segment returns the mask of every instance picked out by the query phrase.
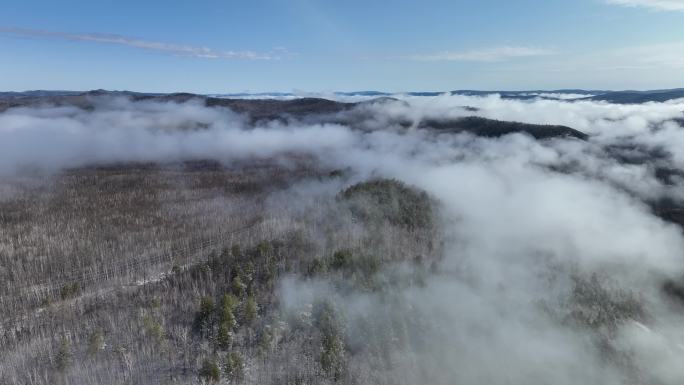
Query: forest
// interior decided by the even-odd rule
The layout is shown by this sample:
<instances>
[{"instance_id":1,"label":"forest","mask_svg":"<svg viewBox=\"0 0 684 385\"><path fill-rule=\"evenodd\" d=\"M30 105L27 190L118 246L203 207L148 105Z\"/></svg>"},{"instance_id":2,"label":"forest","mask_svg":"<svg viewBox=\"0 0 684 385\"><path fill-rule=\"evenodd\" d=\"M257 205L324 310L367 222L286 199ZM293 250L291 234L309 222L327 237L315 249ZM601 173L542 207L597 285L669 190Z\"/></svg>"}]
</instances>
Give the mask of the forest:
<instances>
[{"instance_id":1,"label":"forest","mask_svg":"<svg viewBox=\"0 0 684 385\"><path fill-rule=\"evenodd\" d=\"M371 97L356 101L308 98L255 100L206 97L189 94L156 95L96 91L7 98L0 118L0 384L17 384L451 384L518 383L541 384L678 384L683 375L680 326L684 315L683 164L679 144L681 105L616 105L588 100L576 102L459 95Z\"/></svg>"},{"instance_id":2,"label":"forest","mask_svg":"<svg viewBox=\"0 0 684 385\"><path fill-rule=\"evenodd\" d=\"M195 380L247 383L355 383L380 380L371 374L391 364L395 345L408 343L405 323L422 322L391 293L399 287L419 287L438 262L439 239L434 203L426 193L394 180L370 180L303 203L294 201L286 188L297 182L343 185L344 171L318 169L304 163L291 170L267 163L226 168L211 161L160 165L144 164L118 165L69 170L49 181L29 176L12 182L18 193L2 202L2 326L2 376L11 383L177 383ZM281 297L285 281L297 278L313 285L324 282L342 293L371 293L394 305L382 320L369 317L343 319L331 295L319 293L308 306L288 306ZM362 340L346 335L347 321L369 334Z\"/></svg>"}]
</instances>

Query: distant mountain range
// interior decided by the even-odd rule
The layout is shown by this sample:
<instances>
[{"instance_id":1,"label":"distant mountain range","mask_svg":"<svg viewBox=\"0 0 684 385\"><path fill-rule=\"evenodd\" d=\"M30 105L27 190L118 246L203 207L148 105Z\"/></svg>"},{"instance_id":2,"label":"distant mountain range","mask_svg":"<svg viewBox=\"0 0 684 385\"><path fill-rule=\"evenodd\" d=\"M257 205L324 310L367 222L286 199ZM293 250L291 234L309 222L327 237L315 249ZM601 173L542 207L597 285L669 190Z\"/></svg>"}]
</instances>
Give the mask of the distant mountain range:
<instances>
[{"instance_id":1,"label":"distant mountain range","mask_svg":"<svg viewBox=\"0 0 684 385\"><path fill-rule=\"evenodd\" d=\"M630 90L620 91L575 89L543 90L508 91L500 90L491 91L473 90L456 90L448 92L435 92L430 91L420 92L408 92L402 94L412 96L437 96L448 93L452 95L475 96L481 96L500 95L503 99L526 100L544 99L549 100L584 101L588 100L595 101L602 101L619 104L639 104L649 102L663 102L676 99L684 98L684 88L675 89L642 91ZM298 97L295 93L231 93L208 95L215 97L237 98L242 97ZM397 95L392 93L377 91L358 91L354 92L335 92L333 95L351 97L355 96L366 97L379 97Z\"/></svg>"},{"instance_id":2,"label":"distant mountain range","mask_svg":"<svg viewBox=\"0 0 684 385\"><path fill-rule=\"evenodd\" d=\"M21 92L0 92L0 112L17 107L36 107L48 105L63 106L72 106L88 110L94 109L101 97L124 96L133 101L183 102L194 101L209 107L222 107L246 115L254 126L276 120L286 122L292 119L305 120L310 123L337 123L362 128L358 123L363 121L362 111L354 107L370 103L382 103L388 100L396 100L392 94L374 91L336 93L341 96L363 96L369 99L344 101L313 97L302 97L287 93L267 94L245 94L200 95L189 93L174 93L170 94L96 90L84 92L74 91L49 91L40 90ZM645 91L604 91L568 89L548 91L537 90L527 91L487 91L467 90L451 91L452 95L478 96L499 95L503 98L521 100L549 99L569 101L600 101L623 104L667 101L684 97L684 89ZM468 116L442 121L425 119L418 125L422 128L451 133L468 132L478 136L497 137L514 133L525 133L539 139L558 137L573 137L585 141L588 136L584 133L567 126L556 126L500 121L474 116ZM437 92L408 93L414 96L434 96L442 94ZM411 127L413 122L396 121L400 126ZM475 108L463 107L465 111L476 112Z\"/></svg>"},{"instance_id":3,"label":"distant mountain range","mask_svg":"<svg viewBox=\"0 0 684 385\"><path fill-rule=\"evenodd\" d=\"M576 101L602 101L619 104L637 104L651 102L664 102L676 99L684 98L684 88L642 91L631 90L619 91L574 89L544 90L509 91L499 90L493 91L471 90L456 90L447 92L453 95L476 96L488 96L498 94L504 99L523 100L534 100L538 99ZM120 94L138 97L153 97L179 94L144 93L125 91L108 91L100 90L88 91L50 90L33 90L21 92L0 92L0 100L45 97L73 96L103 94L107 93ZM322 96L318 94L302 94L284 92L244 93L209 94L200 96L219 98L238 98L262 99L283 98L295 98L311 96ZM356 91L352 92L335 92L331 95L343 97L380 97L396 95L392 93L377 91ZM439 96L446 92L409 92L402 94L413 96Z\"/></svg>"},{"instance_id":4,"label":"distant mountain range","mask_svg":"<svg viewBox=\"0 0 684 385\"><path fill-rule=\"evenodd\" d=\"M311 123L340 123L355 127L364 119L356 106L371 103L382 103L388 100L395 100L392 94L375 91L345 92L336 95L352 97L361 95L369 99L333 100L315 97L301 97L290 93L201 95L189 93L174 93L170 94L96 90L84 92L74 91L52 91L39 90L22 92L0 92L0 112L17 107L36 107L48 105L63 106L72 106L88 110L94 109L101 97L124 96L133 101L185 102L194 101L209 107L224 107L246 116L255 125L276 120L286 122L292 119L305 120ZM684 89L645 91L606 91L565 89L549 91L536 90L526 91L488 91L466 90L451 91L451 95L480 96L499 95L503 98L521 100L551 99L571 102L582 101L600 101L623 104L667 101L684 97ZM581 140L587 139L587 135L570 127L499 121L475 116L468 116L444 121L428 120L423 121L418 125L423 128L452 133L467 132L480 136L496 137L518 132L527 134L539 139L555 137L574 137ZM408 95L417 96L436 96L442 94L437 92L415 92ZM397 121L400 125L410 127L414 122ZM476 112L474 108L462 107L465 111Z\"/></svg>"},{"instance_id":5,"label":"distant mountain range","mask_svg":"<svg viewBox=\"0 0 684 385\"><path fill-rule=\"evenodd\" d=\"M624 91L610 92L593 96L587 99L598 101L603 101L620 104L639 104L649 102L664 102L676 99L684 98L684 89L681 88L677 89L662 90L646 91Z\"/></svg>"},{"instance_id":6,"label":"distant mountain range","mask_svg":"<svg viewBox=\"0 0 684 385\"><path fill-rule=\"evenodd\" d=\"M366 104L383 103L389 100L397 100L380 93L363 93L373 98L358 102L347 102L318 98L291 98L281 99L265 98L213 97L188 93L162 94L153 94L122 91L112 91L96 90L82 93L69 91L30 91L23 93L8 93L0 94L0 112L16 107L37 107L49 105L58 106L71 106L87 110L95 109L101 97L124 96L135 102L145 101L172 102L180 103L194 101L209 107L223 107L247 116L253 126L274 121L288 122L292 119L321 124L328 123L337 123L364 130L363 122L369 118L364 111L354 108ZM468 132L477 136L498 137L514 133L525 133L537 139L544 139L556 137L572 137L582 140L587 139L587 135L570 127L533 124L501 121L472 116L443 120L424 120L418 125L422 128L443 133L455 133ZM394 123L409 128L414 122L401 120ZM475 112L473 108L463 107L464 111Z\"/></svg>"}]
</instances>

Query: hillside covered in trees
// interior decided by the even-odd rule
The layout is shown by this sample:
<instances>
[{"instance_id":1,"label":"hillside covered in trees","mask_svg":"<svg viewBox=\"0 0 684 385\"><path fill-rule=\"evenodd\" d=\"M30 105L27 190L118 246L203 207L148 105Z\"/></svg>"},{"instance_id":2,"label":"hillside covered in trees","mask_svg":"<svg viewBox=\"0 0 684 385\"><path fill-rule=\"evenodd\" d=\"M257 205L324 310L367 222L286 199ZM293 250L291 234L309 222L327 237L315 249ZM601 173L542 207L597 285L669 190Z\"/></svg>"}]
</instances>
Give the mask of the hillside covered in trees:
<instances>
[{"instance_id":1,"label":"hillside covered in trees","mask_svg":"<svg viewBox=\"0 0 684 385\"><path fill-rule=\"evenodd\" d=\"M412 343L402 330L421 319L392 296L401 287L420 287L438 260L440 240L436 228L439 218L433 208L434 202L424 193L395 180L375 180L355 184L334 194L318 196L315 202L296 202L286 189L294 181L344 186L343 172L309 169L286 170L274 165L248 166L235 171L207 162L177 165L128 165L69 170L52 181L16 181L22 197L2 201L3 251L2 262L2 377L10 382L41 381L48 383L172 383L194 381L244 383L351 383L372 381L389 364L396 345ZM366 293L394 303L383 318L342 314L332 293L315 293L308 304L287 303L287 282L295 279L311 285L327 284L344 296ZM357 327L368 333L362 340L348 331Z\"/></svg>"}]
</instances>

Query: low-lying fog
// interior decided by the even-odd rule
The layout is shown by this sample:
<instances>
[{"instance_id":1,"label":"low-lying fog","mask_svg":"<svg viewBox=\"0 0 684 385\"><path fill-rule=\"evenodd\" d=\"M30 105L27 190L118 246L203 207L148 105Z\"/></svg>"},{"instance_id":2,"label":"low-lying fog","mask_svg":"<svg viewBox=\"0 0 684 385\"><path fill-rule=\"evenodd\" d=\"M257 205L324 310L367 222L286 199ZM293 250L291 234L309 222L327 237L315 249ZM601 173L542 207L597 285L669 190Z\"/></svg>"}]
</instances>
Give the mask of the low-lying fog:
<instances>
[{"instance_id":1,"label":"low-lying fog","mask_svg":"<svg viewBox=\"0 0 684 385\"><path fill-rule=\"evenodd\" d=\"M678 202L683 198L684 128L673 119L684 118L684 100L638 105L618 105L586 101L533 100L524 102L493 97L442 96L432 97L399 96L395 99L361 104L344 114L346 118L313 123L309 119L272 122L253 127L247 118L226 109L210 108L193 101L184 103L132 102L123 98L102 98L92 111L71 107L16 108L0 113L0 175L11 176L36 169L51 172L96 162L155 161L213 158L226 162L257 158L278 158L303 152L327 167L351 170L353 182L373 177L395 178L425 190L439 202L447 241L443 263L424 288L404 290L395 294L408 309L422 315L422 324L411 326L406 333L422 340L418 347L397 352L398 370L408 383L511 384L619 384L636 379L651 384L681 384L684 379L684 307L663 293L663 283L684 276L684 239L681 228L656 216L649 204L666 198ZM568 126L591 135L588 140L557 138L539 141L523 133L491 138L418 129L418 122L425 119L445 119L476 115L493 119ZM387 300L368 295L358 297L339 294L323 282L311 284L288 279L280 283L285 306L295 306L313 293L328 293L346 313L386 314L391 311ZM604 303L578 300L578 279L606 298ZM587 324L567 322L573 312L581 312ZM636 301L639 310L631 311L622 304ZM396 123L407 120L415 123L410 127ZM312 185L310 195L320 190Z\"/></svg>"}]
</instances>

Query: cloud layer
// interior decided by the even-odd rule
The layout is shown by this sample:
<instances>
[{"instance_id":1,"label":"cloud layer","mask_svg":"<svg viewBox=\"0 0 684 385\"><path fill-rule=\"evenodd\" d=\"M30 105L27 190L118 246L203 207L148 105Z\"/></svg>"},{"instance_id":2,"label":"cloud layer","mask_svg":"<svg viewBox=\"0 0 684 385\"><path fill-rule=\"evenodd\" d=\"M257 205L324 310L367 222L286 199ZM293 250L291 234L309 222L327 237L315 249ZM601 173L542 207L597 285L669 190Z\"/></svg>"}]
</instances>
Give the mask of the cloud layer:
<instances>
[{"instance_id":1,"label":"cloud layer","mask_svg":"<svg viewBox=\"0 0 684 385\"><path fill-rule=\"evenodd\" d=\"M480 62L496 62L519 58L545 56L552 55L557 52L549 49L523 46L503 46L498 47L467 51L446 51L430 54L413 55L409 58L419 61L457 61Z\"/></svg>"},{"instance_id":2,"label":"cloud layer","mask_svg":"<svg viewBox=\"0 0 684 385\"><path fill-rule=\"evenodd\" d=\"M404 333L419 342L394 349L383 375L389 383L476 384L488 383L621 384L640 379L643 383L680 384L684 374L680 364L684 357L683 313L660 292L664 280L684 275L684 239L679 228L655 216L647 204L665 197L681 201L682 177L665 181L657 176L657 169L684 170L684 129L672 120L683 117L684 101L638 105L548 100L516 101L490 97L451 96L415 97L397 95L398 100L368 103L334 117L337 123L292 120L251 127L246 118L226 110L208 108L196 103L133 102L119 98L103 98L91 112L70 107L18 108L0 114L0 169L12 175L30 166L58 168L110 161L167 161L213 157L226 162L306 154L323 167L351 170L350 183L378 176L398 179L423 189L439 201L445 235L443 262L423 287L396 288L390 299L370 293L358 294L341 293L326 282L284 280L279 291L286 311L295 311L322 296L333 302L347 316L350 338L363 338L368 321L387 320L386 326L402 320L402 314L417 314L418 324L404 324ZM496 119L568 125L591 134L587 141L564 138L539 141L521 134L484 138L417 128L420 121L452 119L473 114ZM325 186L326 181L312 182L297 187L300 205L319 205L316 195L335 190ZM603 302L585 304L578 299L576 277L590 281L592 276L601 277L592 289ZM615 303L623 295L633 295L649 316L624 315ZM600 327L566 323L578 317L593 325L600 320ZM308 211L305 206L285 209ZM399 122L414 122L409 128Z\"/></svg>"},{"instance_id":3,"label":"cloud layer","mask_svg":"<svg viewBox=\"0 0 684 385\"><path fill-rule=\"evenodd\" d=\"M608 3L613 4L629 6L634 7L644 7L653 9L657 10L670 11L680 11L684 10L684 1L680 0L607 0Z\"/></svg>"},{"instance_id":4,"label":"cloud layer","mask_svg":"<svg viewBox=\"0 0 684 385\"><path fill-rule=\"evenodd\" d=\"M283 52L229 51L217 50L207 47L186 45L162 42L152 41L117 35L87 33L85 34L78 34L54 31L49 31L34 29L7 27L0 27L0 34L4 34L12 36L43 38L82 42L87 42L105 44L118 45L173 55L207 59L227 59L250 60L274 60L280 58Z\"/></svg>"}]
</instances>

